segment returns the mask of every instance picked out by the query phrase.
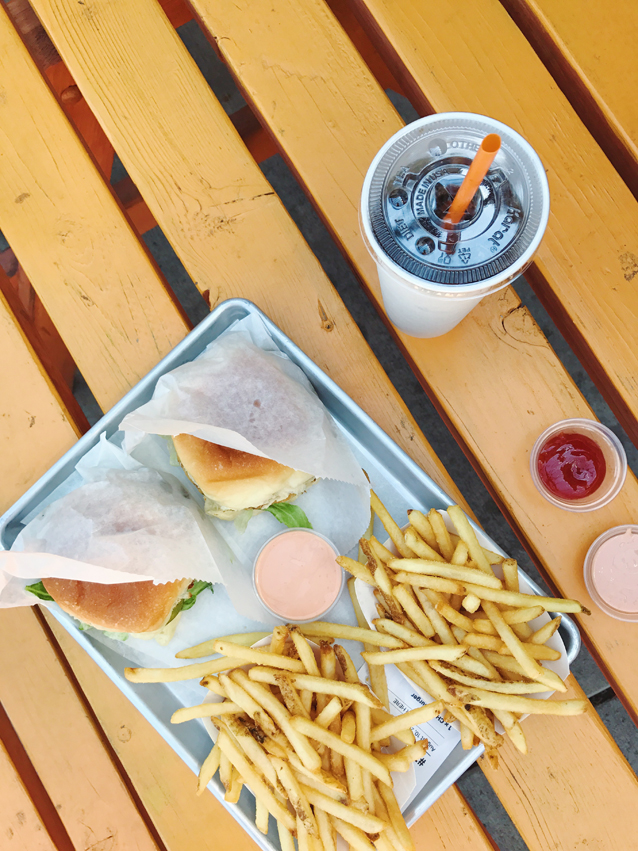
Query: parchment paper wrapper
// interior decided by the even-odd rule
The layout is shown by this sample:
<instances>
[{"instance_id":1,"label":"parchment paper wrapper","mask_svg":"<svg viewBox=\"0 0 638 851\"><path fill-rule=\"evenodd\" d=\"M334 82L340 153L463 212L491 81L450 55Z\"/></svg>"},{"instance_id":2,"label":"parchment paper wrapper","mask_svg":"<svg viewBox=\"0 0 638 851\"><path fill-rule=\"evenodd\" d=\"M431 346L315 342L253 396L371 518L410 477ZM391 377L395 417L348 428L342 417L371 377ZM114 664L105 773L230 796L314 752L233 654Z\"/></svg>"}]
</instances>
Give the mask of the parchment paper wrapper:
<instances>
[{"instance_id":1,"label":"parchment paper wrapper","mask_svg":"<svg viewBox=\"0 0 638 851\"><path fill-rule=\"evenodd\" d=\"M175 475L202 505L204 499L179 466L171 466L168 436L186 433L229 447L265 457L315 476L320 480L294 501L305 511L314 529L332 540L340 553L348 553L366 530L370 519L369 484L343 435L323 405L303 372L277 349L258 317L249 317L234 324L194 360L159 378L152 400L126 416L120 426L125 432L124 446L131 455L146 466ZM270 625L278 622L262 606L254 591L252 579L253 561L263 543L284 527L267 512L256 512L243 530L231 521L209 518L217 533L226 541L233 554L232 565L219 565L233 607L243 616Z\"/></svg>"},{"instance_id":2,"label":"parchment paper wrapper","mask_svg":"<svg viewBox=\"0 0 638 851\"><path fill-rule=\"evenodd\" d=\"M222 540L218 540L197 505L175 477L163 477L157 472L143 467L103 436L100 443L83 458L73 475L52 494L48 505L26 524L9 551L0 552L0 606L32 605L39 600L24 589L24 585L41 578L57 577L109 584L150 579L158 583L184 578L200 579L214 583L222 580L216 561L221 557L229 558Z\"/></svg>"}]
</instances>

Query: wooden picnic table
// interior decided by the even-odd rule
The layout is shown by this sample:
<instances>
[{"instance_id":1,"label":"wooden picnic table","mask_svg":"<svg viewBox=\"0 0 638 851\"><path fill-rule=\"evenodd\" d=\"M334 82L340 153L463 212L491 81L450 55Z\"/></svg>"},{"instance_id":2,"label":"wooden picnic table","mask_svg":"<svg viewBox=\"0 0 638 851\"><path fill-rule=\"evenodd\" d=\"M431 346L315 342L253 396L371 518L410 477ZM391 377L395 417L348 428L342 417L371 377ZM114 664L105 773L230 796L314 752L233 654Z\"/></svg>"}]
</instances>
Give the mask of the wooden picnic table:
<instances>
[{"instance_id":1,"label":"wooden picnic table","mask_svg":"<svg viewBox=\"0 0 638 851\"><path fill-rule=\"evenodd\" d=\"M359 234L357 211L363 176L376 150L403 124L384 89L405 93L419 112L466 110L495 116L524 134L547 167L552 200L549 228L528 276L537 294L631 437L638 438L638 189L634 45L638 29L636 3L562 0L249 0L191 0L33 0L13 0L0 8L0 228L10 247L0 252L1 441L2 510L8 507L75 441L88 425L69 389L69 375L78 367L102 410L107 410L189 331L189 323L140 237L157 222L209 306L239 295L255 302L457 501L461 496L387 376L257 162L279 151L294 173L383 317L377 275ZM191 771L64 630L35 608L0 611L1 848L111 851L137 849L254 849L254 845L212 795L194 797ZM416 340L391 329L406 358L552 589L589 604L581 572L584 554L598 533L638 516L638 484L631 472L619 497L595 514L570 514L553 507L537 494L528 473L529 450L540 431L562 417L594 415L513 288L488 296L453 332L434 340ZM638 781L593 707L571 719L530 717L524 724L531 751L525 758L505 744L499 771L480 766L531 851L585 848L624 851L638 847L634 822ZM638 632L634 625L610 619L592 605L592 616L576 618L584 640L631 716L638 717ZM498 846L454 786L412 828L419 851L477 851ZM195 16L249 102L238 114L228 117L174 30ZM115 150L130 176L112 188L108 183ZM567 697L583 694L572 675Z\"/></svg>"}]
</instances>

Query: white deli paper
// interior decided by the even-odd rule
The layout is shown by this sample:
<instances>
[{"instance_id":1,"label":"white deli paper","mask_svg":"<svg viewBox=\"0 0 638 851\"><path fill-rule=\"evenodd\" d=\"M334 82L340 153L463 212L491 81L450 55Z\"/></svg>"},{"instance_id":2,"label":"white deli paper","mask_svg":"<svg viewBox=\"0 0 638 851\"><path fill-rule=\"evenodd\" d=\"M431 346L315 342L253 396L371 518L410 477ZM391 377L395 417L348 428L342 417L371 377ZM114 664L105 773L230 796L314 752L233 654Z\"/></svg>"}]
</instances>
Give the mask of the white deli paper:
<instances>
[{"instance_id":1,"label":"white deli paper","mask_svg":"<svg viewBox=\"0 0 638 851\"><path fill-rule=\"evenodd\" d=\"M84 456L73 475L51 495L51 500L22 530L10 550L0 552L0 606L33 605L39 599L24 589L27 580L53 577L109 584L152 579L157 583L190 578L216 583L222 581L217 562L225 547L222 541L216 541L214 533L194 501L174 477L167 478L142 466L102 435L100 442Z\"/></svg>"},{"instance_id":2,"label":"white deli paper","mask_svg":"<svg viewBox=\"0 0 638 851\"><path fill-rule=\"evenodd\" d=\"M370 520L369 484L348 444L300 368L278 350L259 318L250 316L235 323L196 358L159 378L152 400L126 416L120 426L125 433L124 448L145 466L175 475L202 505L202 496L180 467L172 465L168 435L189 434L218 444L268 458L316 477L318 481L294 501L305 513L314 529L330 539L341 554L350 552L366 529ZM232 565L219 566L231 601L242 616L271 625L283 622L271 616L257 598L252 581L252 564L263 543L285 528L266 511L256 512L243 529L238 523L211 517L210 522L232 551Z\"/></svg>"}]
</instances>

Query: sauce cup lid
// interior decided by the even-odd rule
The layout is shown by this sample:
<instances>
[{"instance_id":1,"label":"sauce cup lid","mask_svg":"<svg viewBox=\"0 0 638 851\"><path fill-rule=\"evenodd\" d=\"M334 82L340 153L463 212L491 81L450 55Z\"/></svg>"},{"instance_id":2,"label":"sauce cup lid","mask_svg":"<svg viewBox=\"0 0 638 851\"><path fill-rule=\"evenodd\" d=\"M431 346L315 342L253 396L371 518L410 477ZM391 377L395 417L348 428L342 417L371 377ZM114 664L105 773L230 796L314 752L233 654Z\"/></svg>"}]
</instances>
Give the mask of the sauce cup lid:
<instances>
[{"instance_id":1,"label":"sauce cup lid","mask_svg":"<svg viewBox=\"0 0 638 851\"><path fill-rule=\"evenodd\" d=\"M638 601L638 524L624 524L610 529L601 534L591 545L586 555L584 563L584 578L588 593L595 604L608 615L622 621L633 622L638 622L638 602L635 611L626 611L607 601L601 594L596 584L594 570L596 557L603 545L612 539L623 535L629 532L636 536L635 553L635 591Z\"/></svg>"},{"instance_id":2,"label":"sauce cup lid","mask_svg":"<svg viewBox=\"0 0 638 851\"><path fill-rule=\"evenodd\" d=\"M627 461L625 451L619 439L608 427L597 421L584 418L569 418L555 423L546 429L535 442L530 453L530 471L533 482L541 495L555 506L574 512L583 512L596 510L606 505L617 496L625 481L627 470ZM602 451L606 465L606 472L602 484L588 496L572 500L564 499L549 491L539 475L538 462L541 450L550 439L561 432L566 432L583 435L593 440Z\"/></svg>"}]
</instances>

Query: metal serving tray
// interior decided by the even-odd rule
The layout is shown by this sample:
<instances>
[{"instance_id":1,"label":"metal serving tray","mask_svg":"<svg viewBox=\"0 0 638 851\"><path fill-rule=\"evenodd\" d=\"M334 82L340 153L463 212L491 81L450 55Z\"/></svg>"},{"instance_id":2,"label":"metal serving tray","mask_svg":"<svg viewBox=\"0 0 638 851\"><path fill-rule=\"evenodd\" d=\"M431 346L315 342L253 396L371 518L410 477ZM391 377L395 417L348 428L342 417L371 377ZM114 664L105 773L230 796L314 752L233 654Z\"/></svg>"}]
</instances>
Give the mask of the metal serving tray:
<instances>
[{"instance_id":1,"label":"metal serving tray","mask_svg":"<svg viewBox=\"0 0 638 851\"><path fill-rule=\"evenodd\" d=\"M428 509L448 507L450 499L368 415L359 407L251 302L233 298L222 303L207 317L97 423L32 487L0 519L0 548L10 548L24 522L72 472L83 455L98 443L102 433L109 437L116 432L124 416L150 399L160 376L195 357L234 322L251 314L259 316L278 348L303 370L323 403L342 430L380 497L403 515L408 508ZM131 684L123 677L123 671L131 662L85 632L77 629L73 620L55 606L50 606L51 612L196 774L211 745L210 739L201 722L172 726L169 719L175 710L193 701L180 699L180 684ZM409 825L416 821L436 800L483 752L482 746L464 752L459 744L403 812ZM254 798L245 789L237 805L224 803L222 786L216 776L209 788L264 851L274 851L280 847L274 820L266 837L254 826ZM571 665L580 650L580 635L573 621L563 615L560 630ZM350 605L344 601L332 615L333 621L356 623ZM246 628L247 624L238 614L236 632ZM352 654L359 663L357 645L352 645ZM490 549L505 554L493 541ZM540 588L528 579L536 593L543 593ZM126 644L121 644L122 653L126 655Z\"/></svg>"}]
</instances>

